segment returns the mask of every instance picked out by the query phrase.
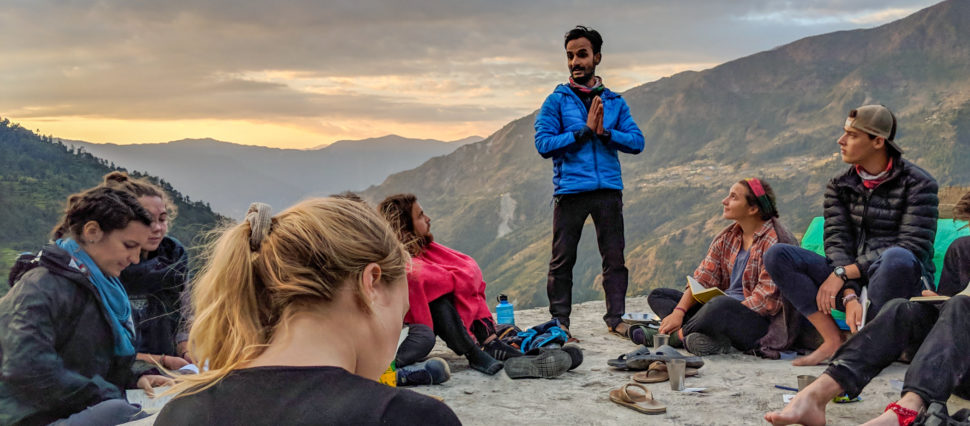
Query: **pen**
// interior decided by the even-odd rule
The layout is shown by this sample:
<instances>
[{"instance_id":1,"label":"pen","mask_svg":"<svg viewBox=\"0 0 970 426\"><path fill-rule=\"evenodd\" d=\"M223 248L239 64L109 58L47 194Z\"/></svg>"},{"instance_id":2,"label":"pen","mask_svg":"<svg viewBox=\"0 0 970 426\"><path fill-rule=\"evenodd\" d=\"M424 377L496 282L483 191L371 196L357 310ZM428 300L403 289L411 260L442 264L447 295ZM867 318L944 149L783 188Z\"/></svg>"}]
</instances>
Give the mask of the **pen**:
<instances>
[{"instance_id":1,"label":"pen","mask_svg":"<svg viewBox=\"0 0 970 426\"><path fill-rule=\"evenodd\" d=\"M774 385L774 387L780 389L785 390L798 392L798 389L790 387L779 385Z\"/></svg>"}]
</instances>

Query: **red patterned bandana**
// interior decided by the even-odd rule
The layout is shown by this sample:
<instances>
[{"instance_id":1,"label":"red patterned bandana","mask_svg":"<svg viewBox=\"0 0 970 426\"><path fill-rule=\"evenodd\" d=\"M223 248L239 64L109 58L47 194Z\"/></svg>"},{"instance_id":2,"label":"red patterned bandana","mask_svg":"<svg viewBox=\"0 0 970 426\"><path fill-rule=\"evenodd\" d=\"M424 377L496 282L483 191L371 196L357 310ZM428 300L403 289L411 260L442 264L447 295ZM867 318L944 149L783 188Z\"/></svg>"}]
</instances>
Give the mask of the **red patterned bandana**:
<instances>
[{"instance_id":1,"label":"red patterned bandana","mask_svg":"<svg viewBox=\"0 0 970 426\"><path fill-rule=\"evenodd\" d=\"M603 86L601 77L595 75L592 87L576 83L570 76L569 83L570 87L581 92L589 94L598 95L604 91L605 87Z\"/></svg>"},{"instance_id":2,"label":"red patterned bandana","mask_svg":"<svg viewBox=\"0 0 970 426\"><path fill-rule=\"evenodd\" d=\"M859 165L855 165L855 170L860 177L862 178L864 186L868 189L872 189L876 187L887 179L893 166L893 159L890 158L886 169L877 175L872 175L867 172Z\"/></svg>"}]
</instances>

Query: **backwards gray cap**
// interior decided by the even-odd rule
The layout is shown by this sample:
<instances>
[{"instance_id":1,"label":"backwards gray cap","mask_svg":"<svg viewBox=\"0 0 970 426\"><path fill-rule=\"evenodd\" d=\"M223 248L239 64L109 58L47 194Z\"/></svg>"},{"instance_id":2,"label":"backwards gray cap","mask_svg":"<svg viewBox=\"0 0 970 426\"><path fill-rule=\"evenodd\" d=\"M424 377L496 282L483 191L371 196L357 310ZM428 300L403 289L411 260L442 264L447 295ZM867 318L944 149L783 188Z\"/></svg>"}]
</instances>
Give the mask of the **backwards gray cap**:
<instances>
[{"instance_id":1,"label":"backwards gray cap","mask_svg":"<svg viewBox=\"0 0 970 426\"><path fill-rule=\"evenodd\" d=\"M895 118L890 110L884 106L880 105L866 105L853 110L855 116L850 111L850 115L846 120L845 127L853 128L878 137L883 137L889 145L890 145L902 155L903 151L894 140L896 129L896 122Z\"/></svg>"}]
</instances>

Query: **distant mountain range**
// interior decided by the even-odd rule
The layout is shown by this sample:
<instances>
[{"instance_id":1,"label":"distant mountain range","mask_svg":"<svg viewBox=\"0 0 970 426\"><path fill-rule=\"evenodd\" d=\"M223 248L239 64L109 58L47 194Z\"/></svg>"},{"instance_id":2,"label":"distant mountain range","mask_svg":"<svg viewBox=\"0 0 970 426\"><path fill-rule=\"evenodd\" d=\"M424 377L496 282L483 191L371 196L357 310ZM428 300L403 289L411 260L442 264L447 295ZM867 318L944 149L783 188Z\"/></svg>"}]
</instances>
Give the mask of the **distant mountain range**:
<instances>
[{"instance_id":1,"label":"distant mountain range","mask_svg":"<svg viewBox=\"0 0 970 426\"><path fill-rule=\"evenodd\" d=\"M353 141L346 140L310 150L282 149L242 145L210 139L187 139L165 143L124 145L91 143L80 141L64 141L92 154L129 169L148 172L167 180L193 198L207 200L215 211L237 218L241 218L252 201L263 201L280 210L306 197L325 195L350 190L359 190L381 182L392 173L412 168L433 157L446 154L467 143L481 141L482 137L472 137L450 142L427 139L412 139L394 135Z\"/></svg>"},{"instance_id":2,"label":"distant mountain range","mask_svg":"<svg viewBox=\"0 0 970 426\"><path fill-rule=\"evenodd\" d=\"M626 260L631 272L629 295L641 295L656 287L680 287L702 258L712 237L728 223L720 218L720 201L732 183L747 176L762 176L776 189L783 221L800 234L813 216L821 215L821 196L828 179L848 167L839 160L836 142L848 110L867 103L883 103L899 115L898 141L909 159L931 172L943 186L970 184L970 28L970 0L949 0L877 28L832 33L808 38L699 72L686 72L633 88L623 94L646 138L646 149L638 156L621 155L625 185ZM397 192L414 192L432 218L432 229L438 241L472 255L484 270L489 298L503 291L520 307L547 305L545 286L551 243L552 161L541 159L534 149L534 113L510 123L482 142L467 145L448 155L432 159L415 169L391 175L385 182L364 192L371 202ZM575 271L574 302L601 298L600 261L591 224L586 225Z\"/></svg>"},{"instance_id":3,"label":"distant mountain range","mask_svg":"<svg viewBox=\"0 0 970 426\"><path fill-rule=\"evenodd\" d=\"M68 195L101 183L103 176L116 168L88 153L80 153L50 136L40 136L0 116L0 297L6 292L8 270L19 253L25 251L37 252L48 241L51 230L62 216ZM189 200L167 182L152 176L146 177L159 185L172 197L178 211L168 233L182 242L193 253L189 261L194 262L204 234L227 219L214 213L205 202Z\"/></svg>"}]
</instances>

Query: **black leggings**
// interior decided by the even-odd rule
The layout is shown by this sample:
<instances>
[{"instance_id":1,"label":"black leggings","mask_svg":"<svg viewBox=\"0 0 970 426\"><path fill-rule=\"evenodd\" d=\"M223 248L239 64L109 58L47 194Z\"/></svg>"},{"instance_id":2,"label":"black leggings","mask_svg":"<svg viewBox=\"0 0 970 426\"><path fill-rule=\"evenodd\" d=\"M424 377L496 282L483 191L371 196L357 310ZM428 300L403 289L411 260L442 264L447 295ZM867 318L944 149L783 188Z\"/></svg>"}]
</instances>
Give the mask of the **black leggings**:
<instances>
[{"instance_id":1,"label":"black leggings","mask_svg":"<svg viewBox=\"0 0 970 426\"><path fill-rule=\"evenodd\" d=\"M432 350L436 342L436 337L432 329L426 325L422 324L410 324L408 327L408 334L404 340L398 348L395 360L395 366L402 367L415 363L425 358Z\"/></svg>"},{"instance_id":2,"label":"black leggings","mask_svg":"<svg viewBox=\"0 0 970 426\"><path fill-rule=\"evenodd\" d=\"M769 331L770 319L762 316L743 305L740 301L729 296L716 297L705 304L695 303L685 314L682 330L685 337L691 333L698 332L714 337L725 336L730 340L733 347L742 351L746 351L758 347L759 341ZM671 315L684 293L678 290L669 288L659 288L652 291L648 296L648 303L652 311L662 318Z\"/></svg>"},{"instance_id":3,"label":"black leggings","mask_svg":"<svg viewBox=\"0 0 970 426\"><path fill-rule=\"evenodd\" d=\"M395 366L400 367L409 365L424 359L432 350L436 342L435 332L429 326L422 324L409 324L408 329L408 334L399 347L395 359ZM495 334L495 327L493 322L488 319L480 319L474 321L472 325L472 332L479 345L483 345L485 340L490 336ZM443 311L456 310L450 301L446 299L439 303L442 314L440 321L446 321L451 314ZM444 305L451 305L450 309Z\"/></svg>"},{"instance_id":4,"label":"black leggings","mask_svg":"<svg viewBox=\"0 0 970 426\"><path fill-rule=\"evenodd\" d=\"M434 329L434 333L442 338L450 349L460 355L466 355L475 351L480 351L479 345L469 334L450 297L446 295L435 300L429 303Z\"/></svg>"}]
</instances>

